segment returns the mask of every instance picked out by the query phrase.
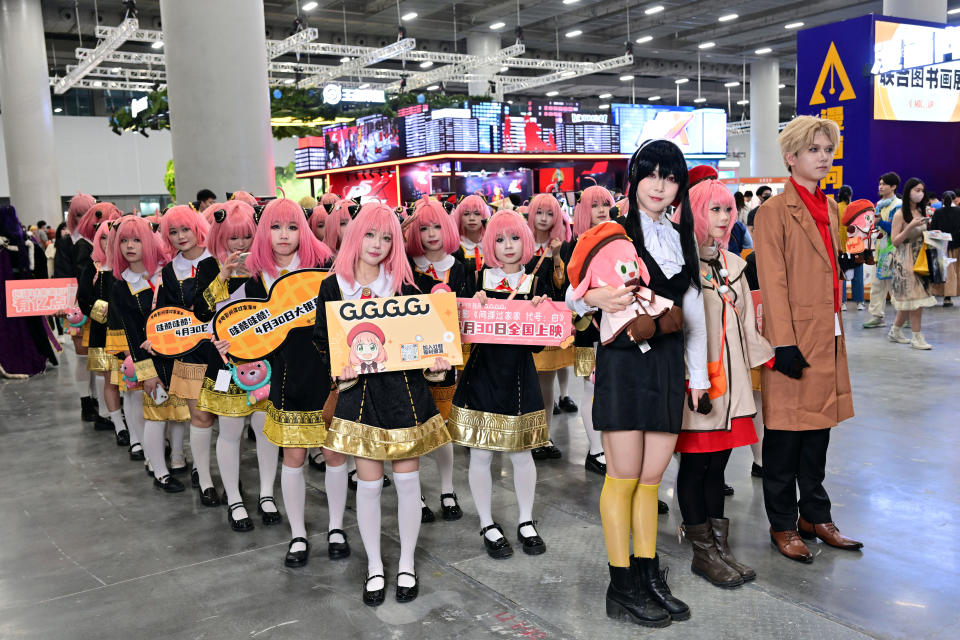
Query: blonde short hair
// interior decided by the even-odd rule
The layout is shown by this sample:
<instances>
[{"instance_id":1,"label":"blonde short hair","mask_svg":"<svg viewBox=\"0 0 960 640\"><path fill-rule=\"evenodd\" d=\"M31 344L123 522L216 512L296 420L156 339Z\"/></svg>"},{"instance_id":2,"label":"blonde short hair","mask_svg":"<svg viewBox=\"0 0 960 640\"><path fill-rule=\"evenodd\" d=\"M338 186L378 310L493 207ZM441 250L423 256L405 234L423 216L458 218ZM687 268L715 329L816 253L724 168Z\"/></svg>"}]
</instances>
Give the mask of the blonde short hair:
<instances>
[{"instance_id":1,"label":"blonde short hair","mask_svg":"<svg viewBox=\"0 0 960 640\"><path fill-rule=\"evenodd\" d=\"M312 209L317 206L317 200L311 196L308 195L301 198L297 203L302 207L308 209Z\"/></svg>"},{"instance_id":2,"label":"blonde short hair","mask_svg":"<svg viewBox=\"0 0 960 640\"><path fill-rule=\"evenodd\" d=\"M791 120L779 135L778 140L782 158L789 173L791 168L786 159L787 154L799 154L812 143L816 135L821 132L827 136L835 149L838 145L840 134L839 127L836 122L812 116L804 115Z\"/></svg>"}]
</instances>

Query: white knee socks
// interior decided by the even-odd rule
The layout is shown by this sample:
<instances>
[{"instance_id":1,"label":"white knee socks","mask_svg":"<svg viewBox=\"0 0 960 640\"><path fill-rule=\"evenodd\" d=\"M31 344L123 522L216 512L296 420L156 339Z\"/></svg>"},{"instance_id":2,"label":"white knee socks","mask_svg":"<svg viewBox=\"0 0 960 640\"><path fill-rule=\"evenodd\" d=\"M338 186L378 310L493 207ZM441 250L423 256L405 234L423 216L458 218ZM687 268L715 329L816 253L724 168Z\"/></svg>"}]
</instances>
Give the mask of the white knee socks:
<instances>
[{"instance_id":1,"label":"white knee socks","mask_svg":"<svg viewBox=\"0 0 960 640\"><path fill-rule=\"evenodd\" d=\"M559 397L562 398L569 395L569 385L570 369L569 366L556 371L559 390Z\"/></svg>"},{"instance_id":2,"label":"white knee socks","mask_svg":"<svg viewBox=\"0 0 960 640\"><path fill-rule=\"evenodd\" d=\"M284 505L291 528L291 538L301 537L306 538L305 519L305 480L302 467L289 467L283 464L281 475L281 487ZM306 546L299 542L291 546L290 551L304 551Z\"/></svg>"},{"instance_id":3,"label":"white knee socks","mask_svg":"<svg viewBox=\"0 0 960 640\"><path fill-rule=\"evenodd\" d=\"M220 416L219 421L219 433L216 444L216 455L220 475L227 497L227 504L231 505L243 501L239 489L239 470L240 448L244 425L243 418ZM233 519L238 520L248 516L245 510L238 509L233 512Z\"/></svg>"},{"instance_id":4,"label":"white knee socks","mask_svg":"<svg viewBox=\"0 0 960 640\"><path fill-rule=\"evenodd\" d=\"M121 409L116 409L118 410L109 412L109 417L113 423L115 427L115 432L118 434L126 428L124 423L123 414Z\"/></svg>"},{"instance_id":5,"label":"white knee socks","mask_svg":"<svg viewBox=\"0 0 960 640\"><path fill-rule=\"evenodd\" d=\"M169 474L164 453L164 436L166 423L147 419L144 423L144 428L143 447L146 457L153 469L155 477L159 479Z\"/></svg>"},{"instance_id":6,"label":"white knee socks","mask_svg":"<svg viewBox=\"0 0 960 640\"><path fill-rule=\"evenodd\" d=\"M202 491L213 486L210 470L210 452L212 436L212 427L199 427L191 423L190 428L190 443L193 460L193 467L197 470L200 484L200 490Z\"/></svg>"},{"instance_id":7,"label":"white knee socks","mask_svg":"<svg viewBox=\"0 0 960 640\"><path fill-rule=\"evenodd\" d=\"M98 411L101 418L106 418L110 415L106 404L104 393L104 389L105 379L100 375L93 372L90 373L94 390L95 396L98 402Z\"/></svg>"},{"instance_id":8,"label":"white knee socks","mask_svg":"<svg viewBox=\"0 0 960 640\"><path fill-rule=\"evenodd\" d=\"M186 430L186 422L168 422L169 430L169 435L171 446L171 459L177 458L183 461L184 457L184 438Z\"/></svg>"},{"instance_id":9,"label":"white knee socks","mask_svg":"<svg viewBox=\"0 0 960 640\"><path fill-rule=\"evenodd\" d=\"M142 392L138 390L131 390L122 394L122 398L126 422L129 427L130 442L131 446L142 443L144 435L143 400Z\"/></svg>"},{"instance_id":10,"label":"white knee socks","mask_svg":"<svg viewBox=\"0 0 960 640\"><path fill-rule=\"evenodd\" d=\"M530 450L510 453L513 469L515 492L517 497L519 513L519 522L532 521L532 512L537 474L536 468ZM536 531L529 525L521 529L521 533L525 536L536 535Z\"/></svg>"},{"instance_id":11,"label":"white knee socks","mask_svg":"<svg viewBox=\"0 0 960 640\"><path fill-rule=\"evenodd\" d=\"M584 378L584 394L579 408L585 431L589 444L589 453L593 455L604 452L600 433L593 428L592 410L594 393L594 384L590 382L590 378ZM598 461L605 463L605 459L601 456Z\"/></svg>"},{"instance_id":12,"label":"white knee socks","mask_svg":"<svg viewBox=\"0 0 960 640\"><path fill-rule=\"evenodd\" d=\"M74 379L77 384L81 386L80 391L81 395L86 396L90 396L92 394L89 388L90 380L90 372L87 371L87 356L83 355L75 355L74 374Z\"/></svg>"},{"instance_id":13,"label":"white knee socks","mask_svg":"<svg viewBox=\"0 0 960 640\"><path fill-rule=\"evenodd\" d=\"M335 467L328 464L325 473L325 488L328 504L329 520L328 531L336 529L343 529L343 520L347 497L348 484L347 465L343 464ZM330 537L328 541L340 543L345 542L343 536L338 533Z\"/></svg>"},{"instance_id":14,"label":"white knee socks","mask_svg":"<svg viewBox=\"0 0 960 640\"><path fill-rule=\"evenodd\" d=\"M448 443L432 451L430 455L436 462L440 476L441 490L441 494L454 493L453 480L453 475L454 453L452 443ZM446 506L453 506L454 502L452 498L444 498Z\"/></svg>"},{"instance_id":15,"label":"white knee socks","mask_svg":"<svg viewBox=\"0 0 960 640\"><path fill-rule=\"evenodd\" d=\"M375 481L357 480L356 502L358 526L368 561L367 575L370 576L384 573L380 548L381 522L381 514L380 499L383 477ZM384 587L383 579L370 580L367 586L367 590L374 591ZM419 494L416 500L419 504Z\"/></svg>"},{"instance_id":16,"label":"white knee socks","mask_svg":"<svg viewBox=\"0 0 960 640\"><path fill-rule=\"evenodd\" d=\"M278 463L278 447L267 439L263 432L267 415L263 412L257 412L251 415L251 426L255 432L260 486L260 497L273 497L275 479ZM269 501L262 504L263 510L267 512L275 512L275 505Z\"/></svg>"},{"instance_id":17,"label":"white knee socks","mask_svg":"<svg viewBox=\"0 0 960 640\"><path fill-rule=\"evenodd\" d=\"M419 471L403 472L394 472L393 479L397 493L397 503L398 525L400 540L400 554L398 572L404 572L415 573L415 551L421 523L420 488ZM398 576L397 581L398 586L412 587L415 583L413 578L409 576Z\"/></svg>"},{"instance_id":18,"label":"white knee socks","mask_svg":"<svg viewBox=\"0 0 960 640\"><path fill-rule=\"evenodd\" d=\"M538 378L543 400L548 428L552 421L552 412L555 398L554 393L554 372L542 372L538 373Z\"/></svg>"},{"instance_id":19,"label":"white knee socks","mask_svg":"<svg viewBox=\"0 0 960 640\"><path fill-rule=\"evenodd\" d=\"M478 449L470 449L470 460L468 476L472 497L480 519L481 529L494 523L491 510L492 494L492 480L490 467L493 457L493 451ZM492 541L501 538L500 533L494 529L486 532L485 536Z\"/></svg>"}]
</instances>

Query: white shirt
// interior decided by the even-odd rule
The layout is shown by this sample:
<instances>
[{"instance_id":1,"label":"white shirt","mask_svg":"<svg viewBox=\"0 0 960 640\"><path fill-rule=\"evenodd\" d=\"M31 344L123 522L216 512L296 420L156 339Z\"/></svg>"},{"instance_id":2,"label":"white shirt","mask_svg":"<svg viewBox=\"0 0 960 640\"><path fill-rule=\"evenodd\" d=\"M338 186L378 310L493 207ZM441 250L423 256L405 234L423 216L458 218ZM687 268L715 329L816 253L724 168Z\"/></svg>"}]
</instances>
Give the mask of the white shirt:
<instances>
[{"instance_id":1,"label":"white shirt","mask_svg":"<svg viewBox=\"0 0 960 640\"><path fill-rule=\"evenodd\" d=\"M148 281L145 273L141 273L133 272L129 267L122 272L122 277L128 284L130 289L133 293L137 293L151 286L152 283L155 288L160 283L161 278L159 269Z\"/></svg>"},{"instance_id":2,"label":"white shirt","mask_svg":"<svg viewBox=\"0 0 960 640\"><path fill-rule=\"evenodd\" d=\"M446 273L451 269L455 261L452 255L448 254L443 258L436 262L432 262L424 256L417 256L413 257L413 261L417 269L420 273L425 273L432 265L438 280L443 281Z\"/></svg>"},{"instance_id":3,"label":"white shirt","mask_svg":"<svg viewBox=\"0 0 960 640\"><path fill-rule=\"evenodd\" d=\"M671 278L682 270L684 263L680 234L664 214L656 222L645 213L641 211L640 220L645 246L647 250L657 263L666 278Z\"/></svg>"},{"instance_id":4,"label":"white shirt","mask_svg":"<svg viewBox=\"0 0 960 640\"><path fill-rule=\"evenodd\" d=\"M185 280L196 275L196 267L200 262L211 255L205 248L200 256L193 260L186 259L182 253L178 253L173 259L171 263L175 274L178 280Z\"/></svg>"},{"instance_id":5,"label":"white shirt","mask_svg":"<svg viewBox=\"0 0 960 640\"><path fill-rule=\"evenodd\" d=\"M374 297L380 298L385 297L391 297L395 295L392 284L392 279L381 263L378 276L373 282L365 285L355 281L351 285L339 274L335 274L344 300L355 300L360 298L364 288L369 289Z\"/></svg>"},{"instance_id":6,"label":"white shirt","mask_svg":"<svg viewBox=\"0 0 960 640\"><path fill-rule=\"evenodd\" d=\"M520 288L517 294L526 294L530 292L534 278L528 277L523 279L522 283L520 282L526 272L522 269L514 273L507 274L500 268L489 268L484 271L484 277L483 288L489 290L494 290L505 278L511 289L516 290L519 284Z\"/></svg>"},{"instance_id":7,"label":"white shirt","mask_svg":"<svg viewBox=\"0 0 960 640\"><path fill-rule=\"evenodd\" d=\"M273 285L280 276L282 271L292 272L298 270L300 265L299 254L295 253L291 261L287 266L281 267L275 264L277 271L276 277L271 277L266 271L262 271L262 275L265 287L268 292Z\"/></svg>"}]
</instances>

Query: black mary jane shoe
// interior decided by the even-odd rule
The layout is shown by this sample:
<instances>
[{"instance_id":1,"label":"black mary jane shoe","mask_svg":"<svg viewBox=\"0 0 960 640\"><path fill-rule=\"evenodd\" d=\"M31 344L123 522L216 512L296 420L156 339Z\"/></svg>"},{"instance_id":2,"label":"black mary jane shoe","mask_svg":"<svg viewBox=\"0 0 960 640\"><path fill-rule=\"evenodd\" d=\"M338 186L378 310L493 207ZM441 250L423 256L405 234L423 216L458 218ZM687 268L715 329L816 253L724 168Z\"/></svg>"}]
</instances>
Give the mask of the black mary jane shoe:
<instances>
[{"instance_id":1,"label":"black mary jane shoe","mask_svg":"<svg viewBox=\"0 0 960 640\"><path fill-rule=\"evenodd\" d=\"M183 492L185 489L184 485L177 479L168 474L160 478L154 478L154 486L159 490L161 490L167 493L176 493Z\"/></svg>"},{"instance_id":2,"label":"black mary jane shoe","mask_svg":"<svg viewBox=\"0 0 960 640\"><path fill-rule=\"evenodd\" d=\"M210 507L217 507L222 504L219 495L213 487L209 487L200 491L201 503L203 506Z\"/></svg>"},{"instance_id":3,"label":"black mary jane shoe","mask_svg":"<svg viewBox=\"0 0 960 640\"><path fill-rule=\"evenodd\" d=\"M419 584L417 574L403 571L397 574L398 580L400 575L406 575L412 577L414 580L414 585L410 587L400 586L398 581L396 589L396 598L397 602L404 603L410 602L417 598L419 591Z\"/></svg>"},{"instance_id":4,"label":"black mary jane shoe","mask_svg":"<svg viewBox=\"0 0 960 640\"><path fill-rule=\"evenodd\" d=\"M140 461L145 460L145 455L143 451L142 446L139 442L128 447L128 453L130 460L135 461Z\"/></svg>"},{"instance_id":5,"label":"black mary jane shoe","mask_svg":"<svg viewBox=\"0 0 960 640\"><path fill-rule=\"evenodd\" d=\"M560 408L558 404L555 402L553 406L552 413L554 415L559 415L562 413Z\"/></svg>"},{"instance_id":6,"label":"black mary jane shoe","mask_svg":"<svg viewBox=\"0 0 960 640\"><path fill-rule=\"evenodd\" d=\"M503 530L499 524L493 522L493 524L483 528L480 533L484 543L487 554L492 558L497 559L505 559L510 557L514 554L511 545L503 534ZM484 535L486 532L493 529L497 530L502 534L499 539L492 541Z\"/></svg>"},{"instance_id":7,"label":"black mary jane shoe","mask_svg":"<svg viewBox=\"0 0 960 640\"><path fill-rule=\"evenodd\" d=\"M194 468L192 468L190 473L191 483L192 488L198 489L200 487L199 472Z\"/></svg>"},{"instance_id":8,"label":"black mary jane shoe","mask_svg":"<svg viewBox=\"0 0 960 640\"><path fill-rule=\"evenodd\" d=\"M123 429L115 434L116 442L117 446L125 447L130 445L129 431L127 429Z\"/></svg>"},{"instance_id":9,"label":"black mary jane shoe","mask_svg":"<svg viewBox=\"0 0 960 640\"><path fill-rule=\"evenodd\" d=\"M253 530L255 526L251 518L248 516L238 520L233 518L233 513L236 509L243 508L244 504L241 502L237 502L228 506L228 521L232 530L238 532L245 532Z\"/></svg>"},{"instance_id":10,"label":"black mary jane shoe","mask_svg":"<svg viewBox=\"0 0 960 640\"><path fill-rule=\"evenodd\" d=\"M115 426L113 422L110 418L105 418L98 415L97 416L94 422L94 431L115 431Z\"/></svg>"},{"instance_id":11,"label":"black mary jane shoe","mask_svg":"<svg viewBox=\"0 0 960 640\"><path fill-rule=\"evenodd\" d=\"M596 454L587 454L585 461L584 466L587 471L600 475L606 475L606 464L599 461L600 457L604 456L604 451Z\"/></svg>"},{"instance_id":12,"label":"black mary jane shoe","mask_svg":"<svg viewBox=\"0 0 960 640\"><path fill-rule=\"evenodd\" d=\"M578 411L578 407L571 397L567 396L564 396L559 399L558 406L563 412L568 413L575 413Z\"/></svg>"},{"instance_id":13,"label":"black mary jane shoe","mask_svg":"<svg viewBox=\"0 0 960 640\"><path fill-rule=\"evenodd\" d=\"M316 469L321 472L326 472L326 463L323 458L322 453L318 453L312 456L308 454L308 463L311 468Z\"/></svg>"},{"instance_id":14,"label":"black mary jane shoe","mask_svg":"<svg viewBox=\"0 0 960 640\"><path fill-rule=\"evenodd\" d=\"M531 452L532 456L535 460L558 459L562 457L562 453L558 447L551 440L547 446L534 448Z\"/></svg>"},{"instance_id":15,"label":"black mary jane shoe","mask_svg":"<svg viewBox=\"0 0 960 640\"><path fill-rule=\"evenodd\" d=\"M762 478L763 476L763 467L752 462L751 473L751 477Z\"/></svg>"},{"instance_id":16,"label":"black mary jane shoe","mask_svg":"<svg viewBox=\"0 0 960 640\"><path fill-rule=\"evenodd\" d=\"M348 473L348 486L351 491L356 491L357 487L357 474L356 470L353 470ZM392 483L389 477L384 473L382 487L385 488L390 487Z\"/></svg>"},{"instance_id":17,"label":"black mary jane shoe","mask_svg":"<svg viewBox=\"0 0 960 640\"><path fill-rule=\"evenodd\" d=\"M663 515L669 513L669 506L664 502L658 499L658 515Z\"/></svg>"},{"instance_id":18,"label":"black mary jane shoe","mask_svg":"<svg viewBox=\"0 0 960 640\"><path fill-rule=\"evenodd\" d=\"M308 563L309 551L309 543L306 538L300 537L296 537L291 540L284 561L285 566L293 568L301 567ZM307 547L303 550L294 552L289 549L297 542L302 543Z\"/></svg>"},{"instance_id":19,"label":"black mary jane shoe","mask_svg":"<svg viewBox=\"0 0 960 640\"><path fill-rule=\"evenodd\" d=\"M526 521L518 525L517 532L518 541L521 543L523 552L528 555L538 555L543 554L546 550L546 546L539 533L528 537L522 536L521 529L525 526L535 527L537 521Z\"/></svg>"},{"instance_id":20,"label":"black mary jane shoe","mask_svg":"<svg viewBox=\"0 0 960 640\"><path fill-rule=\"evenodd\" d=\"M346 533L340 529L333 529L328 531L328 557L332 560L343 559L349 557L351 553L350 545L349 544ZM343 536L343 542L331 542L330 537L336 534Z\"/></svg>"},{"instance_id":21,"label":"black mary jane shoe","mask_svg":"<svg viewBox=\"0 0 960 640\"><path fill-rule=\"evenodd\" d=\"M368 606L375 607L381 605L385 599L385 586L386 582L384 574L377 574L372 576L368 576L364 581L362 599L363 603ZM373 591L368 590L367 587L370 581L378 577L384 580L384 587Z\"/></svg>"},{"instance_id":22,"label":"black mary jane shoe","mask_svg":"<svg viewBox=\"0 0 960 640\"><path fill-rule=\"evenodd\" d=\"M733 496L735 492L733 487L727 484L723 484L723 495L726 496Z\"/></svg>"},{"instance_id":23,"label":"black mary jane shoe","mask_svg":"<svg viewBox=\"0 0 960 640\"><path fill-rule=\"evenodd\" d=\"M446 521L453 521L461 519L463 514L456 495L455 493L446 493L440 495L441 501L442 518ZM454 504L451 506L445 505L447 504L443 501L448 498L453 500Z\"/></svg>"},{"instance_id":24,"label":"black mary jane shoe","mask_svg":"<svg viewBox=\"0 0 960 640\"><path fill-rule=\"evenodd\" d=\"M270 526L282 523L283 519L278 510L272 512L263 510L263 505L268 502L272 503L276 510L276 504L274 498L271 496L265 496L260 498L258 505L258 512L262 517L262 521L265 526Z\"/></svg>"},{"instance_id":25,"label":"black mary jane shoe","mask_svg":"<svg viewBox=\"0 0 960 640\"><path fill-rule=\"evenodd\" d=\"M425 501L425 497L421 495L421 523L433 523L436 519L434 514L430 508L426 505Z\"/></svg>"}]
</instances>

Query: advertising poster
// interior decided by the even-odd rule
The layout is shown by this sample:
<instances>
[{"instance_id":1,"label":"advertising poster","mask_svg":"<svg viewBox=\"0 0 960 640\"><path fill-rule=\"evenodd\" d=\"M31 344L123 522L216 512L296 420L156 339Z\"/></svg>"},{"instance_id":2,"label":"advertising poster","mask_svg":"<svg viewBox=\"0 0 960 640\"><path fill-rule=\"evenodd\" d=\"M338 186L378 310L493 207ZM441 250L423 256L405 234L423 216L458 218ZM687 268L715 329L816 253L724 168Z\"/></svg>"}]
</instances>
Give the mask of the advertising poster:
<instances>
[{"instance_id":1,"label":"advertising poster","mask_svg":"<svg viewBox=\"0 0 960 640\"><path fill-rule=\"evenodd\" d=\"M554 153L558 151L555 128L556 124L556 117L536 117L528 115L521 116L505 114L503 118L503 152L508 153Z\"/></svg>"},{"instance_id":2,"label":"advertising poster","mask_svg":"<svg viewBox=\"0 0 960 640\"><path fill-rule=\"evenodd\" d=\"M571 313L563 303L546 300L535 306L528 301L488 299L486 306L471 298L458 298L460 334L463 343L485 343L565 347L573 342L573 330Z\"/></svg>"},{"instance_id":3,"label":"advertising poster","mask_svg":"<svg viewBox=\"0 0 960 640\"><path fill-rule=\"evenodd\" d=\"M17 317L51 315L76 304L76 293L78 286L76 278L59 278L57 279L25 280L9 280L5 282L6 298L6 312L8 317Z\"/></svg>"},{"instance_id":4,"label":"advertising poster","mask_svg":"<svg viewBox=\"0 0 960 640\"><path fill-rule=\"evenodd\" d=\"M327 302L326 307L331 373L338 376L348 364L359 374L429 368L438 357L444 357L452 366L462 364L463 360L457 321L457 299L452 292L433 294L332 302Z\"/></svg>"},{"instance_id":5,"label":"advertising poster","mask_svg":"<svg viewBox=\"0 0 960 640\"><path fill-rule=\"evenodd\" d=\"M199 320L191 311L178 307L162 307L153 311L148 318L146 328L147 339L151 342L152 349L158 354L171 357L185 354L193 350L203 341L211 338L210 323L205 323Z\"/></svg>"}]
</instances>

